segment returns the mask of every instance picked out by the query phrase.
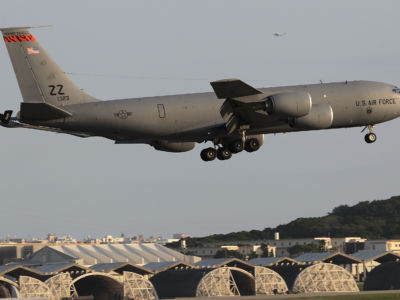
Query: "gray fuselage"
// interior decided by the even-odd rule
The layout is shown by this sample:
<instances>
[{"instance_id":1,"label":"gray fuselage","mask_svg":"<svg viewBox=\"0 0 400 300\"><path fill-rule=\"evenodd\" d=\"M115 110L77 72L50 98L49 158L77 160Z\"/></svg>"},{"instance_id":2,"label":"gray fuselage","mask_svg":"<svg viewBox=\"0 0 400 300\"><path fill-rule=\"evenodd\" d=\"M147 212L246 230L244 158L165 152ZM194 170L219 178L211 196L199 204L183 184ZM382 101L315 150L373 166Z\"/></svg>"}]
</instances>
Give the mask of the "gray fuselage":
<instances>
[{"instance_id":1,"label":"gray fuselage","mask_svg":"<svg viewBox=\"0 0 400 300\"><path fill-rule=\"evenodd\" d=\"M220 111L224 101L216 97L214 93L189 94L114 100L64 106L63 108L72 113L72 117L46 123L46 125L77 132L83 132L96 136L101 136L119 141L146 142L153 140L188 141L202 141L214 136L224 134L224 126L225 122L222 117ZM308 85L288 86L260 89L266 95L294 91L306 91L311 95L313 104L327 103L333 108L333 122L330 128L336 128L372 125L391 120L398 117L400 112L400 95L396 90L395 86L383 83L368 81L351 81L353 82L325 83ZM292 128L282 120L268 116L261 116L253 121L253 125L247 130L247 134L263 134L284 132L299 131L304 129Z\"/></svg>"}]
</instances>

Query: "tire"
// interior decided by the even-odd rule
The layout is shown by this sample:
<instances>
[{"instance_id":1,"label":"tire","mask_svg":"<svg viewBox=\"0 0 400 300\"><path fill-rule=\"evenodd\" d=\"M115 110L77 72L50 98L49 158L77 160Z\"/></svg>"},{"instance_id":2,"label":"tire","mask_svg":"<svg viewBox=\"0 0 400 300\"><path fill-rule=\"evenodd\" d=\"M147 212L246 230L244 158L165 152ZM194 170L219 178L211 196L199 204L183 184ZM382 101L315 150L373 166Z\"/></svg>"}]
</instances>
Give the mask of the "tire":
<instances>
[{"instance_id":1,"label":"tire","mask_svg":"<svg viewBox=\"0 0 400 300\"><path fill-rule=\"evenodd\" d=\"M229 147L232 153L238 153L243 151L244 149L244 144L241 140L237 140L233 142L230 146L231 147Z\"/></svg>"},{"instance_id":2,"label":"tire","mask_svg":"<svg viewBox=\"0 0 400 300\"><path fill-rule=\"evenodd\" d=\"M374 143L376 141L377 137L374 133L369 133L365 135L365 139L366 143L371 144L369 143Z\"/></svg>"},{"instance_id":3,"label":"tire","mask_svg":"<svg viewBox=\"0 0 400 300\"><path fill-rule=\"evenodd\" d=\"M261 146L259 140L255 138L250 138L252 139L247 140L245 146L245 150L248 152L252 152L257 151L260 147Z\"/></svg>"},{"instance_id":4,"label":"tire","mask_svg":"<svg viewBox=\"0 0 400 300\"><path fill-rule=\"evenodd\" d=\"M223 147L225 148L222 148L218 149L217 154L218 159L221 160L226 160L231 158L232 157L232 153L230 149Z\"/></svg>"},{"instance_id":5,"label":"tire","mask_svg":"<svg viewBox=\"0 0 400 300\"><path fill-rule=\"evenodd\" d=\"M211 148L207 148L203 150L202 150L200 155L203 161L211 161L215 159L217 155L217 153L215 149L210 147Z\"/></svg>"}]
</instances>

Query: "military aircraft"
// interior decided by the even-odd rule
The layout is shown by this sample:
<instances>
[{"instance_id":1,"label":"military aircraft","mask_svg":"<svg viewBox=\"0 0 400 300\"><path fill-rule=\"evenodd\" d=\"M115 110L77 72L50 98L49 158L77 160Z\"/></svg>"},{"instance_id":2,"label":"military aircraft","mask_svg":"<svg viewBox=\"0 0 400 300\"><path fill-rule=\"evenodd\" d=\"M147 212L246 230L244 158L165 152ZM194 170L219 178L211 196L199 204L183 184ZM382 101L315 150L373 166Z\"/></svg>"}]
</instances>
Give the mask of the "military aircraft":
<instances>
[{"instance_id":1,"label":"military aircraft","mask_svg":"<svg viewBox=\"0 0 400 300\"><path fill-rule=\"evenodd\" d=\"M369 131L365 136L365 142L370 143L376 142L376 136L373 131L374 125L397 118L400 112L400 89L390 84L368 81L349 81L257 89L238 79L227 79L210 82L214 92L101 101L87 94L77 87L52 59L29 31L30 27L0 28L7 47L23 99L18 113L13 118L11 110L6 110L0 117L0 125L9 128L26 128L70 134L80 137L100 136L112 140L117 144L148 144L161 151L180 152L192 150L196 143L211 141L214 146L201 150L201 158L205 161L211 161L215 159L225 160L242 151L254 152L262 146L265 134L362 126Z\"/></svg>"}]
</instances>

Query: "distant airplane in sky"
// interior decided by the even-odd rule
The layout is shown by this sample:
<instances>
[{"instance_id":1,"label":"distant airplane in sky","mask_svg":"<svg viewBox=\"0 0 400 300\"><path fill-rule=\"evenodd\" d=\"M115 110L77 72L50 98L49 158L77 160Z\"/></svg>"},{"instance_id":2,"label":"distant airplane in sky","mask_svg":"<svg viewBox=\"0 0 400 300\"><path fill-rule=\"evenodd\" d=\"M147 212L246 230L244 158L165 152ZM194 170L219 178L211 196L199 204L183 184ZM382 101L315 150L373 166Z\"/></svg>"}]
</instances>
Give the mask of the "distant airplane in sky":
<instances>
[{"instance_id":1,"label":"distant airplane in sky","mask_svg":"<svg viewBox=\"0 0 400 300\"><path fill-rule=\"evenodd\" d=\"M276 37L280 37L286 35L286 32L282 33L278 32L275 32L274 35Z\"/></svg>"},{"instance_id":2,"label":"distant airplane in sky","mask_svg":"<svg viewBox=\"0 0 400 300\"><path fill-rule=\"evenodd\" d=\"M369 130L364 139L368 143L376 142L376 136L373 132L374 125L397 118L400 112L400 89L390 84L368 81L325 83L257 89L238 79L227 79L210 82L214 92L101 101L87 94L77 87L52 59L29 31L29 27L0 28L7 47L22 95L23 99L16 117L12 117L12 110L6 110L0 117L0 125L9 128L28 128L69 134L81 137L99 136L112 140L117 144L148 144L158 150L172 152L182 152L192 150L196 143L211 141L214 145L201 151L201 158L205 161L211 161L215 159L225 160L244 150L251 152L257 151L264 142L264 134L362 126Z\"/></svg>"}]
</instances>

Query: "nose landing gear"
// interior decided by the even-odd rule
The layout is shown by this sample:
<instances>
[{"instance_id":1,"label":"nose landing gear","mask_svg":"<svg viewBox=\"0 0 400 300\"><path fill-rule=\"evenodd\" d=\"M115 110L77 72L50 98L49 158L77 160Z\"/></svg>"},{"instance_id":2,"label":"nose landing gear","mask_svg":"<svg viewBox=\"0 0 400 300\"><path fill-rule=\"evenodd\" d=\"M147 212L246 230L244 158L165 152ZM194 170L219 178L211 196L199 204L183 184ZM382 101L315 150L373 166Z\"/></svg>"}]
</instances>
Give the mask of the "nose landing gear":
<instances>
[{"instance_id":1,"label":"nose landing gear","mask_svg":"<svg viewBox=\"0 0 400 300\"><path fill-rule=\"evenodd\" d=\"M377 139L376 134L375 134L371 132L371 133L366 134L365 137L365 141L368 143L374 143L376 140Z\"/></svg>"},{"instance_id":2,"label":"nose landing gear","mask_svg":"<svg viewBox=\"0 0 400 300\"><path fill-rule=\"evenodd\" d=\"M366 134L364 138L366 143L370 144L375 142L377 139L377 137L375 133L373 133L373 130L374 126L372 125L370 125L365 128L364 128L362 132L366 129L368 129L369 132Z\"/></svg>"}]
</instances>

